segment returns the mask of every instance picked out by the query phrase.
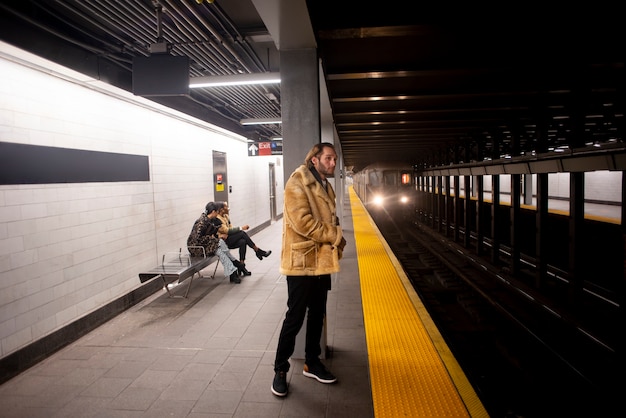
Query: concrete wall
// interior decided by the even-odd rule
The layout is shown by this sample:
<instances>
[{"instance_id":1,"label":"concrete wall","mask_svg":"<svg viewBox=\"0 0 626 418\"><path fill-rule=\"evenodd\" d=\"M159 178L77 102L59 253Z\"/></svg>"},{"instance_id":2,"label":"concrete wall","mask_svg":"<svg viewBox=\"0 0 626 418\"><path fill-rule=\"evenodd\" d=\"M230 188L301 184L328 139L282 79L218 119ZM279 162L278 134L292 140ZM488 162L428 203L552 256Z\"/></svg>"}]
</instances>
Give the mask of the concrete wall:
<instances>
[{"instance_id":1,"label":"concrete wall","mask_svg":"<svg viewBox=\"0 0 626 418\"><path fill-rule=\"evenodd\" d=\"M227 152L228 180L233 192L228 195L234 224L248 223L252 228L270 221L269 192L269 163L276 164L278 215L282 214L283 200L282 156L248 157L246 139L110 86L0 43L0 142L38 145L149 156L150 181L88 183L0 185L0 359L34 342L139 287L138 273L157 264L161 254L183 247L192 225L213 195L212 150Z\"/></svg>"}]
</instances>

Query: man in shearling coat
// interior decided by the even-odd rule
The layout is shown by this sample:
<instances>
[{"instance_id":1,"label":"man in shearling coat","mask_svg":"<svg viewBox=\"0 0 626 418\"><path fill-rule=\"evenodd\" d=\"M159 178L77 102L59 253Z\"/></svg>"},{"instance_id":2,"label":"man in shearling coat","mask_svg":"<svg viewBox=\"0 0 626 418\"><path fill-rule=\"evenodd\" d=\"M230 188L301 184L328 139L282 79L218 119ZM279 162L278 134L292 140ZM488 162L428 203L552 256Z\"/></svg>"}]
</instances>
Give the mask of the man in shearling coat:
<instances>
[{"instance_id":1,"label":"man in shearling coat","mask_svg":"<svg viewBox=\"0 0 626 418\"><path fill-rule=\"evenodd\" d=\"M336 214L336 198L333 188L327 181L327 177L333 177L337 159L337 155L333 145L329 143L318 143L307 154L304 163L292 173L286 184L284 194L283 233L280 273L286 275L288 291L287 310L280 334L274 366L275 375L271 389L273 394L281 397L287 395L288 388L286 376L290 366L289 359L294 352L296 337L300 330L308 311L305 345L305 361L303 374L324 383L334 383L337 379L324 365L319 358L321 351L320 343L326 311L327 294L331 283L331 274L339 271L339 263L345 243Z\"/></svg>"}]
</instances>

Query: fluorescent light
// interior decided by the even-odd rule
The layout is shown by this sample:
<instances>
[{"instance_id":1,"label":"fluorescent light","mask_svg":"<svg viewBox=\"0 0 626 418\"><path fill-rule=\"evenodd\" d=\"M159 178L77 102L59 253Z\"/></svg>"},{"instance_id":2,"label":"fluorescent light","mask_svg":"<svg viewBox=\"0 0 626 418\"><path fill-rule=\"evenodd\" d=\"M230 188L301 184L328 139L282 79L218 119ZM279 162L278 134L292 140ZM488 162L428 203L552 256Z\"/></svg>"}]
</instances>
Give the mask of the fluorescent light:
<instances>
[{"instance_id":1,"label":"fluorescent light","mask_svg":"<svg viewBox=\"0 0 626 418\"><path fill-rule=\"evenodd\" d=\"M269 124L281 124L282 122L281 118L249 118L247 119L241 119L240 122L243 125L248 125Z\"/></svg>"},{"instance_id":2,"label":"fluorescent light","mask_svg":"<svg viewBox=\"0 0 626 418\"><path fill-rule=\"evenodd\" d=\"M247 85L270 84L280 83L280 73L276 72L269 72L267 73L239 74L234 75L212 76L194 77L190 78L190 88L200 88L211 87L230 86Z\"/></svg>"}]
</instances>

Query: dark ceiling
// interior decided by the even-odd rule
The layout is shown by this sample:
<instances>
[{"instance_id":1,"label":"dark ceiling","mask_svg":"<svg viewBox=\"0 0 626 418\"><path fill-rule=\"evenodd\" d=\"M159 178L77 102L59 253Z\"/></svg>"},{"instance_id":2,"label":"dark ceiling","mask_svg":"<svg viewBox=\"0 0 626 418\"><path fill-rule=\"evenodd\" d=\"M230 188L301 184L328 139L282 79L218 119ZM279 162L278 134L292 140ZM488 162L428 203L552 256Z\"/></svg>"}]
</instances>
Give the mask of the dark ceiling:
<instances>
[{"instance_id":1,"label":"dark ceiling","mask_svg":"<svg viewBox=\"0 0 626 418\"><path fill-rule=\"evenodd\" d=\"M553 16L527 9L535 18L510 12L499 17L476 9L475 1L468 10L427 10L413 2L342 2L346 7L339 11L330 0L307 1L325 72L334 119L347 165L362 166L373 161L403 161L424 167L511 157L582 147L589 143L624 142L624 22L616 23L617 10L598 11L587 4L584 20L569 20L565 15Z\"/></svg>"},{"instance_id":2,"label":"dark ceiling","mask_svg":"<svg viewBox=\"0 0 626 418\"><path fill-rule=\"evenodd\" d=\"M570 4L566 12L550 13L529 6L499 14L494 10L448 8L428 9L419 3L402 1L308 0L306 4L324 71L332 112L346 167L357 171L373 161L407 162L422 168L570 151L593 146L622 147L624 139L624 26L617 7L605 8L597 2L584 5L584 13L574 13ZM52 60L104 78L107 82L129 89L132 56L149 54L151 45L157 41L155 2L148 0L63 0L3 2L2 11L1 38ZM191 76L279 71L278 53L255 7L272 1L238 0L216 0L212 4L190 0L161 0L163 37L171 46L171 54L191 57ZM273 117L280 114L280 89L276 87L250 87L192 90L189 97L170 97L157 99L193 115L253 139L265 139L280 135L280 125L247 129L238 123L241 118Z\"/></svg>"}]
</instances>

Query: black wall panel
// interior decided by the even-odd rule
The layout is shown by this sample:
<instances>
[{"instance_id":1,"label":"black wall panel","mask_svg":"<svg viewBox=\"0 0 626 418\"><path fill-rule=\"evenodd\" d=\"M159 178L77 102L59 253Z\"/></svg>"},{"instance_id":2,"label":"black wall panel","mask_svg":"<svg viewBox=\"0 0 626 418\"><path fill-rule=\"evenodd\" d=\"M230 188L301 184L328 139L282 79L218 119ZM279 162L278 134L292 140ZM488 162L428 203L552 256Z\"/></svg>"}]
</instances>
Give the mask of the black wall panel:
<instances>
[{"instance_id":1,"label":"black wall panel","mask_svg":"<svg viewBox=\"0 0 626 418\"><path fill-rule=\"evenodd\" d=\"M0 184L41 184L64 183L107 182L142 181L150 181L149 156L83 150L31 145L0 142Z\"/></svg>"}]
</instances>

